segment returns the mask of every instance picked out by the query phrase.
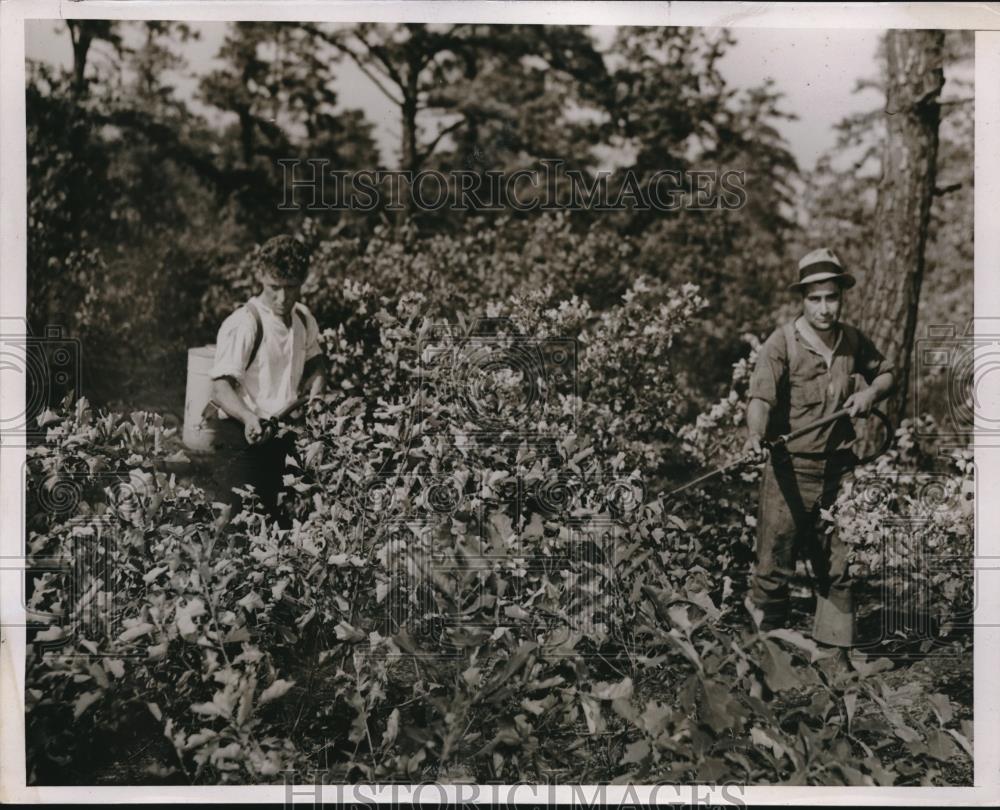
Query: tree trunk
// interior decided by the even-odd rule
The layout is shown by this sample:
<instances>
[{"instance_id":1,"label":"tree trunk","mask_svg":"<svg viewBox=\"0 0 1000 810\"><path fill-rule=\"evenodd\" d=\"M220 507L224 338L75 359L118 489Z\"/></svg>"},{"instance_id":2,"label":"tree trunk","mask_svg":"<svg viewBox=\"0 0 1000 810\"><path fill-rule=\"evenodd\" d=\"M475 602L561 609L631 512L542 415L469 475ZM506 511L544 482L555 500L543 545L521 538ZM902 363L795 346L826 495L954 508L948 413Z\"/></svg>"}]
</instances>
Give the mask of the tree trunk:
<instances>
[{"instance_id":1,"label":"tree trunk","mask_svg":"<svg viewBox=\"0 0 1000 810\"><path fill-rule=\"evenodd\" d=\"M93 38L93 31L87 22L67 21L73 49L73 91L78 98L87 94L87 85L85 74L88 55Z\"/></svg>"},{"instance_id":2,"label":"tree trunk","mask_svg":"<svg viewBox=\"0 0 1000 810\"><path fill-rule=\"evenodd\" d=\"M896 427L906 415L911 364L919 298L924 268L924 253L935 183L940 113L939 98L943 85L943 31L891 30L886 35L887 74L886 91L886 134L875 214L870 268L861 293L861 327L895 368L895 391L880 405ZM859 443L865 453L876 445L878 436L864 435Z\"/></svg>"},{"instance_id":3,"label":"tree trunk","mask_svg":"<svg viewBox=\"0 0 1000 810\"><path fill-rule=\"evenodd\" d=\"M409 220L412 208L409 179L419 171L421 163L417 141L417 91L416 82L414 81L403 88L403 100L401 107L402 143L401 170L407 173L398 185L400 198L392 201L401 206L396 212L394 220L397 229Z\"/></svg>"},{"instance_id":4,"label":"tree trunk","mask_svg":"<svg viewBox=\"0 0 1000 810\"><path fill-rule=\"evenodd\" d=\"M463 169L479 172L483 169L483 160L480 154L479 143L479 113L469 110L464 114L466 119L463 152L460 156ZM479 69L479 53L474 49L468 49L464 55L465 65L464 76L465 80L470 83L476 79Z\"/></svg>"}]
</instances>

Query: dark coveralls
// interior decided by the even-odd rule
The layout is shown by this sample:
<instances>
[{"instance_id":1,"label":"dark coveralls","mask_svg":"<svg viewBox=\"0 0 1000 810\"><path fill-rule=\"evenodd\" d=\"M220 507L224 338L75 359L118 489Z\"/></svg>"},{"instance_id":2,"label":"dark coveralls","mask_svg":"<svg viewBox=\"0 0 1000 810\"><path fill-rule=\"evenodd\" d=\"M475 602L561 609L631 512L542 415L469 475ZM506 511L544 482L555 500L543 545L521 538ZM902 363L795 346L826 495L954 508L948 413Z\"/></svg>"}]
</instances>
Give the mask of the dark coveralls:
<instances>
[{"instance_id":1,"label":"dark coveralls","mask_svg":"<svg viewBox=\"0 0 1000 810\"><path fill-rule=\"evenodd\" d=\"M293 436L289 433L250 445L244 436L242 423L234 419L219 420L216 436L222 462L217 474L220 484L234 515L242 509L242 497L234 491L234 487L245 488L251 484L261 501L265 512L282 528L290 528L291 522L286 513L279 507L278 498L283 489L283 476L292 470L286 464L286 458L290 456L301 466Z\"/></svg>"},{"instance_id":2,"label":"dark coveralls","mask_svg":"<svg viewBox=\"0 0 1000 810\"><path fill-rule=\"evenodd\" d=\"M816 531L820 507L827 508L836 498L841 481L851 470L856 459L849 447L855 436L850 420L842 419L791 441L784 450L775 451L765 466L760 489L756 554L751 593L755 605L764 612L762 630L788 626L789 584L794 574L797 555L802 553L812 566L817 598L813 636L817 642L844 647L854 645L855 623L852 584L847 561L847 548L835 532ZM776 329L762 345L750 384L749 397L763 400L772 407L768 438L803 427L839 409L855 390L892 368L863 333L841 323L830 366L791 323Z\"/></svg>"}]
</instances>

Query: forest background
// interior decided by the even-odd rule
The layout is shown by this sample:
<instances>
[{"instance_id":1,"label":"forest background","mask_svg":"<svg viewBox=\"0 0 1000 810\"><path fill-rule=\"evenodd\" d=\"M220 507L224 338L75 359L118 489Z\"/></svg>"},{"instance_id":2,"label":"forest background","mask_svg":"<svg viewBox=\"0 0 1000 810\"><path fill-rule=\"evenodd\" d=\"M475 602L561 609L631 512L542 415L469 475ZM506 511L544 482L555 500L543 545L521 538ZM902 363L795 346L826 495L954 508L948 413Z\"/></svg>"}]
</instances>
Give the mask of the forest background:
<instances>
[{"instance_id":1,"label":"forest background","mask_svg":"<svg viewBox=\"0 0 1000 810\"><path fill-rule=\"evenodd\" d=\"M29 53L52 54L62 46L65 59L31 61L27 89L29 201L29 322L36 335L55 324L82 341L83 387L94 401L155 405L180 413L187 348L212 342L221 319L253 291L239 263L252 246L279 232L300 233L322 257L307 292L346 278L375 284L380 293L429 292L440 317L475 319L495 297L551 284L553 301L566 293L583 296L598 312L613 305L639 274L673 284L696 283L709 302L701 329L681 336L681 362L698 369L692 413L704 408L727 386L732 363L748 351L743 335L762 337L795 306L784 291L799 256L819 243L832 246L865 286L884 133L885 49L880 45L869 76L859 76L854 92L872 106L837 122L835 142L809 166L799 165L784 135L788 122L811 117L810 109L789 110L775 80L736 90L719 69L741 34L711 29L600 29L523 26L338 26L255 23L227 23L209 71L184 61L197 28L167 22L37 21ZM660 170L744 171L748 200L741 210L525 212L420 211L404 218L382 206L372 212L277 210L285 195L280 159L326 159L334 170L539 171L541 159L559 160L591 179L607 171L612 199L628 171L643 179ZM965 32L946 34L945 73L935 195L916 335L932 324L952 324L960 335L972 313L972 38ZM398 121L373 120L338 103L337 75L369 75L382 112L392 110ZM923 367L923 406L945 417L943 370ZM800 155L824 140L811 133L798 136ZM406 244L395 272L388 267L391 247ZM386 264L377 280L366 262Z\"/></svg>"},{"instance_id":2,"label":"forest background","mask_svg":"<svg viewBox=\"0 0 1000 810\"><path fill-rule=\"evenodd\" d=\"M919 342L929 326L952 326L951 358L973 310L973 35L963 32L885 31L869 59L842 52L829 71L858 70L856 110L835 124L836 136L815 160L797 159L788 124L845 104L820 92L791 110L778 80L737 88L722 67L751 32L687 28L233 23L215 27L215 58L184 60L204 28L180 23L70 20L29 25L29 57L60 46L67 57L30 59L27 72L28 320L36 336L55 325L80 345L82 375L53 381L27 461L25 518L31 616L25 697L29 781L33 783L259 783L319 768L328 780L731 781L741 784L971 785L974 468L968 437L971 364L927 363ZM756 520L755 470L745 469L667 500L665 490L739 452L749 372L760 340L797 308L786 288L802 253L829 244L858 278L844 315L871 335L900 371L899 389L884 405L896 426L894 447L857 473L822 519L849 543L868 655L855 669L832 673L809 634L809 589L799 589L792 629L760 633L745 600ZM254 509L221 521L208 465L192 465L177 443L188 348L211 343L223 318L256 291L245 258L256 243L289 231L308 242L314 259L304 298L320 323L332 387L297 427L301 467L289 480L290 532ZM519 171L554 159L592 179L605 169L612 198L626 179L675 170L689 196L698 170L745 172L746 204L737 210L497 211L283 211L283 160L326 159L335 170ZM521 337L489 335L511 354L536 339L545 365L544 394L518 413L534 377L491 367L495 387L437 385L426 358L455 357L453 339L430 324L452 323L459 337L483 316L507 318ZM394 121L340 102L341 78L362 75ZM74 573L44 566L81 553L110 562ZM513 415L483 441L469 433Z\"/></svg>"}]
</instances>

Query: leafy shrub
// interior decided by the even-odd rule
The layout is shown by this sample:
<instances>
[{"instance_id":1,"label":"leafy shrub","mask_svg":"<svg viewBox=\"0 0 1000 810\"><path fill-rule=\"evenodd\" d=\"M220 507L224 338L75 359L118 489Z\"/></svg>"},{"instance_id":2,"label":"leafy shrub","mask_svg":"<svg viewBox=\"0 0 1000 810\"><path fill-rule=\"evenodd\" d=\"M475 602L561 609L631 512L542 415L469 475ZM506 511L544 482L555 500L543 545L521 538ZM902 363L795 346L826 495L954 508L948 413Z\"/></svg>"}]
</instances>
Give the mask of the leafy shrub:
<instances>
[{"instance_id":1,"label":"leafy shrub","mask_svg":"<svg viewBox=\"0 0 1000 810\"><path fill-rule=\"evenodd\" d=\"M889 617L900 633L921 626L937 635L949 635L956 625L971 626L974 601L972 568L975 551L975 467L971 449L953 449L940 458L931 457L915 438L917 425L907 419L897 432L895 447L871 465L861 469L843 489L827 518L850 543L852 572L880 583L895 604L905 606L903 615ZM933 419L926 417L920 433L933 435Z\"/></svg>"},{"instance_id":2,"label":"leafy shrub","mask_svg":"<svg viewBox=\"0 0 1000 810\"><path fill-rule=\"evenodd\" d=\"M886 660L858 664L858 672L831 671L813 642L792 629L761 634L744 602L752 536L751 493L732 478L671 501L654 494L673 454L672 475L726 451L716 434L740 420L747 364L734 366L733 389L704 420L685 420L686 382L669 363L676 335L694 329L702 303L695 288L673 289L639 278L616 307L596 316L585 301L544 289L487 310L491 320L445 330L428 318L425 296L381 297L373 285L344 282L330 293L349 314L323 337L337 384L311 407L297 437L302 465L286 478L291 530L270 523L254 503L227 524L205 493L170 474L172 438L156 415L95 415L84 401L45 417L50 437L28 455L29 553L39 561L54 556L108 559L105 569L44 573L35 579L30 608L51 626L35 634L27 673L30 769L43 782L59 763L79 761L88 744L147 714L169 742L172 772L150 776L199 783L269 782L285 770L324 771L330 779L605 781L703 780L799 784L908 784L947 781L943 764L971 755L970 728L948 696L890 687L874 676L893 664ZM844 494L835 517L849 533L861 513L859 488ZM579 382L543 350L573 340ZM940 521L929 528L938 543L962 555L964 538ZM53 510L50 495L66 480L79 482L80 497ZM902 450L883 462L885 473L903 467ZM109 621L86 624L88 604ZM934 713L912 711L917 697ZM541 368L515 359L543 357Z\"/></svg>"}]
</instances>

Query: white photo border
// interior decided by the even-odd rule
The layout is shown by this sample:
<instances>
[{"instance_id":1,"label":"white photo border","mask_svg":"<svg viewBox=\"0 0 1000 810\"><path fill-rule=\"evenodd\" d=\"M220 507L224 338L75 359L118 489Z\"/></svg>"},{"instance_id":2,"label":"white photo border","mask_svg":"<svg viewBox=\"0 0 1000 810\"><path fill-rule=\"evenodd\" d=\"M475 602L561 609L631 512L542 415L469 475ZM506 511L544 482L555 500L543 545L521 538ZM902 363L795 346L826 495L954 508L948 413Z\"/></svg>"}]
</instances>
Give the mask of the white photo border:
<instances>
[{"instance_id":1,"label":"white photo border","mask_svg":"<svg viewBox=\"0 0 1000 810\"><path fill-rule=\"evenodd\" d=\"M0 10L0 324L25 317L26 305L25 36L25 20L69 18L162 19L207 21L308 19L331 22L468 22L603 25L655 25L745 28L836 29L936 28L977 30L975 53L975 311L977 319L1000 316L1000 236L995 213L1000 206L1000 64L1000 4L966 3L763 3L511 2L385 0L378 2L163 0L2 0ZM735 798L731 787L689 786L693 792L665 794L651 786L485 786L474 799L468 785L442 786L413 795L411 786L373 798L369 788L328 785L317 795L312 785L284 786L150 787L25 787L24 708L25 634L18 571L0 571L0 783L0 801L37 803L194 802L355 802L373 804L409 799L460 802L591 804L599 794L607 803L638 803L651 798L683 803L727 804ZM747 804L832 805L988 805L1000 802L1000 692L991 680L1000 669L1000 626L980 626L975 629L974 660L974 787L745 787L738 794ZM1000 617L1000 587L991 587L1000 568L1000 499L984 498L977 502L977 605L981 616ZM16 557L21 550L24 447L0 446L0 558ZM1000 448L976 447L979 491L987 493L1000 483ZM24 382L0 389L0 416L24 412ZM988 405L1000 415L1000 400Z\"/></svg>"}]
</instances>

